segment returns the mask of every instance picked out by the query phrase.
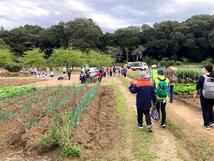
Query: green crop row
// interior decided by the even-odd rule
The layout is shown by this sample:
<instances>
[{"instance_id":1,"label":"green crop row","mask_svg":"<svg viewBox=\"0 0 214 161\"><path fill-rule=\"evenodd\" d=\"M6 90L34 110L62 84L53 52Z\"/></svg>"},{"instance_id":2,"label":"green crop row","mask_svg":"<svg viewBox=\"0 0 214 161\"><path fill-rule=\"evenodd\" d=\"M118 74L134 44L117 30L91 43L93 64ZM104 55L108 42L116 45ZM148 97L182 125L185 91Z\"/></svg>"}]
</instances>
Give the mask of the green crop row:
<instances>
[{"instance_id":1,"label":"green crop row","mask_svg":"<svg viewBox=\"0 0 214 161\"><path fill-rule=\"evenodd\" d=\"M37 88L33 86L29 86L27 87L5 87L0 89L0 101L4 100L4 99L16 96L25 94L26 93L32 92L37 90Z\"/></svg>"},{"instance_id":2,"label":"green crop row","mask_svg":"<svg viewBox=\"0 0 214 161\"><path fill-rule=\"evenodd\" d=\"M80 119L82 112L88 107L94 96L96 92L99 87L99 84L97 84L88 91L82 98L78 103L76 108L74 109L69 109L60 113L54 117L53 121L54 123L54 128L52 129L47 133L42 136L38 141L37 146L39 151L44 151L48 149L53 146L59 146L61 151L62 156L79 156L81 151L83 147L82 145L74 141L71 137L71 135L76 126Z\"/></svg>"},{"instance_id":3,"label":"green crop row","mask_svg":"<svg viewBox=\"0 0 214 161\"><path fill-rule=\"evenodd\" d=\"M178 79L178 83L185 83L189 84L192 83L196 83L199 78L202 74L203 73L199 70L193 70L185 69L181 69L176 71L176 75Z\"/></svg>"},{"instance_id":4,"label":"green crop row","mask_svg":"<svg viewBox=\"0 0 214 161\"><path fill-rule=\"evenodd\" d=\"M189 95L193 95L195 91L195 85L193 84L176 84L174 88L174 93L178 95L186 94Z\"/></svg>"}]
</instances>

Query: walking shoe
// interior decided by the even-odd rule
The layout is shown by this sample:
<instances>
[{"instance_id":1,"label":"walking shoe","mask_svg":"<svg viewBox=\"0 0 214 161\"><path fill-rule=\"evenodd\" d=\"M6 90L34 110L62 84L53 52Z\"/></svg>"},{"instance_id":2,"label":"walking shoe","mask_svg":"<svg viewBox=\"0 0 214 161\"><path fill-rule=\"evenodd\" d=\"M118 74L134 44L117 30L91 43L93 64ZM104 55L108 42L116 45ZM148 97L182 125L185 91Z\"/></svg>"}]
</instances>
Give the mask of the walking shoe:
<instances>
[{"instance_id":1,"label":"walking shoe","mask_svg":"<svg viewBox=\"0 0 214 161\"><path fill-rule=\"evenodd\" d=\"M151 125L147 125L147 128L150 129L153 127Z\"/></svg>"},{"instance_id":2,"label":"walking shoe","mask_svg":"<svg viewBox=\"0 0 214 161\"><path fill-rule=\"evenodd\" d=\"M161 126L162 128L166 128L166 124L162 124Z\"/></svg>"},{"instance_id":3,"label":"walking shoe","mask_svg":"<svg viewBox=\"0 0 214 161\"><path fill-rule=\"evenodd\" d=\"M147 125L148 131L149 132L154 132L152 130L152 126L151 125Z\"/></svg>"},{"instance_id":4,"label":"walking shoe","mask_svg":"<svg viewBox=\"0 0 214 161\"><path fill-rule=\"evenodd\" d=\"M142 129L143 127L143 125L137 124L137 128Z\"/></svg>"},{"instance_id":5,"label":"walking shoe","mask_svg":"<svg viewBox=\"0 0 214 161\"><path fill-rule=\"evenodd\" d=\"M212 128L209 126L204 126L204 128L208 130Z\"/></svg>"},{"instance_id":6,"label":"walking shoe","mask_svg":"<svg viewBox=\"0 0 214 161\"><path fill-rule=\"evenodd\" d=\"M214 128L214 123L212 123L211 122L210 127Z\"/></svg>"}]
</instances>

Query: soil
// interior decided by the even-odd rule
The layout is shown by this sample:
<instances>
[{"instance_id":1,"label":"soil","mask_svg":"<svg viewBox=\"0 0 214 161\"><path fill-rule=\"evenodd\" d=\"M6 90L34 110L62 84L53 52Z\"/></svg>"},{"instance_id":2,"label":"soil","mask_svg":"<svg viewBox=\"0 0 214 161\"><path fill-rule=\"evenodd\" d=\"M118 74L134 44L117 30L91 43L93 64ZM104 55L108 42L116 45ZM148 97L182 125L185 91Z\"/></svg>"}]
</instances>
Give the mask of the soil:
<instances>
[{"instance_id":1,"label":"soil","mask_svg":"<svg viewBox=\"0 0 214 161\"><path fill-rule=\"evenodd\" d=\"M21 149L22 153L20 154L27 154L27 156L31 156L37 154L35 153L36 147L37 139L52 127L52 119L56 113L66 109L68 108L72 108L76 107L78 100L87 92L88 88L86 88L75 96L72 99L68 104L62 106L59 110L52 114L48 116L44 114L45 110L44 107L48 107L46 106L51 103L51 102L43 100L43 101L36 105L29 111L16 116L14 119L2 124L0 132L0 141L1 145L0 152L0 156L8 159L11 157L15 157L12 155L9 157L6 155L9 151L14 150L14 153L16 153L17 149ZM29 129L24 129L23 126L26 123L32 123L34 122L33 118L38 118L40 122L36 123L36 121L33 126ZM15 147L16 149L13 148ZM19 157L21 156L16 156Z\"/></svg>"},{"instance_id":2,"label":"soil","mask_svg":"<svg viewBox=\"0 0 214 161\"><path fill-rule=\"evenodd\" d=\"M13 78L9 77L11 78L0 78L0 87L14 86L18 86L30 84L38 82L42 82L46 80L33 78L32 77L26 78Z\"/></svg>"},{"instance_id":3,"label":"soil","mask_svg":"<svg viewBox=\"0 0 214 161\"><path fill-rule=\"evenodd\" d=\"M176 94L175 99L181 103L186 106L192 107L192 109L197 110L195 111L201 110L200 103L200 99L198 98L194 99L192 95L177 95Z\"/></svg>"},{"instance_id":4,"label":"soil","mask_svg":"<svg viewBox=\"0 0 214 161\"><path fill-rule=\"evenodd\" d=\"M73 135L73 138L83 145L84 145L85 149L81 155L80 159L75 158L74 160L86 160L86 157L89 161L91 157L92 160L93 159L100 155L102 155L105 151L109 151L118 141L120 136L118 134L119 117L117 116L115 108L114 109L115 103L112 89L110 88L105 87L100 90L97 93L91 104L88 109L84 114Z\"/></svg>"}]
</instances>

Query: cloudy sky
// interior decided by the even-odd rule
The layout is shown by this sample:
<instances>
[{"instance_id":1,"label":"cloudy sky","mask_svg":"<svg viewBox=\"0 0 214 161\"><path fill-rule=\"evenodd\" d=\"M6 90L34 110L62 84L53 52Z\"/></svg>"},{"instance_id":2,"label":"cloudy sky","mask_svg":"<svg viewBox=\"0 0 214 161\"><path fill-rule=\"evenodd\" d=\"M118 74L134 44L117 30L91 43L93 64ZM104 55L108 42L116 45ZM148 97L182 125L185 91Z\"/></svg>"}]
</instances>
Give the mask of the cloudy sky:
<instances>
[{"instance_id":1,"label":"cloudy sky","mask_svg":"<svg viewBox=\"0 0 214 161\"><path fill-rule=\"evenodd\" d=\"M35 25L39 25L43 27L48 27L61 21L66 21L81 17L91 18L105 31L114 31L115 29L132 25L152 24L164 20L175 20L182 21L194 15L199 14L214 14L214 0L0 0L0 23L4 28L9 29L23 25L28 24Z\"/></svg>"}]
</instances>

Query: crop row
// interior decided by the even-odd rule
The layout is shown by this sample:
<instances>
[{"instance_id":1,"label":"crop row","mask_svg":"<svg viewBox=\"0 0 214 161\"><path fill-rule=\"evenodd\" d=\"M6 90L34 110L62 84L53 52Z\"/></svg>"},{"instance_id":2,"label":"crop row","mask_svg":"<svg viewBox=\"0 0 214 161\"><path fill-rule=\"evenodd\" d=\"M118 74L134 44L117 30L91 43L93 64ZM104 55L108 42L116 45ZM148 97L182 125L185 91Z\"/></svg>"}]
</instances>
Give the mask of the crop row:
<instances>
[{"instance_id":1,"label":"crop row","mask_svg":"<svg viewBox=\"0 0 214 161\"><path fill-rule=\"evenodd\" d=\"M4 100L4 99L16 96L25 94L26 93L33 92L31 91L36 91L37 89L38 88L31 86L27 86L29 87L5 87L0 89L0 101Z\"/></svg>"},{"instance_id":2,"label":"crop row","mask_svg":"<svg viewBox=\"0 0 214 161\"><path fill-rule=\"evenodd\" d=\"M176 84L174 88L175 95L176 94L181 95L185 94L190 95L194 94L195 90L195 85L193 84Z\"/></svg>"},{"instance_id":3,"label":"crop row","mask_svg":"<svg viewBox=\"0 0 214 161\"><path fill-rule=\"evenodd\" d=\"M83 85L79 87L71 87L63 86L59 86L56 88L50 90L42 89L41 90L42 92L37 93L37 95L32 97L35 99L33 99L30 97L22 103L24 104L20 104L19 108L12 109L10 108L4 108L4 109L0 111L0 122L4 122L9 120L13 118L18 114L23 115L31 109L37 110L41 109L42 111L43 109L47 112L51 112L50 109L54 107L57 108L56 106L58 102L62 102L59 104L62 104L67 96L67 95L71 96L69 98L75 94L83 88L84 87ZM42 116L39 116L39 118L32 118L32 120L35 120L39 121L40 120Z\"/></svg>"},{"instance_id":4,"label":"crop row","mask_svg":"<svg viewBox=\"0 0 214 161\"><path fill-rule=\"evenodd\" d=\"M73 131L77 125L81 117L83 111L86 110L89 105L93 99L94 96L96 92L99 87L99 84L97 84L91 88L79 101L75 109L68 109L59 113L53 119L54 128L53 128L46 133L39 139L37 147L39 151L44 151L49 148L53 146L59 146L61 151L62 156L79 156L82 146L76 142L71 138L71 135Z\"/></svg>"}]
</instances>

